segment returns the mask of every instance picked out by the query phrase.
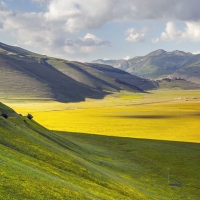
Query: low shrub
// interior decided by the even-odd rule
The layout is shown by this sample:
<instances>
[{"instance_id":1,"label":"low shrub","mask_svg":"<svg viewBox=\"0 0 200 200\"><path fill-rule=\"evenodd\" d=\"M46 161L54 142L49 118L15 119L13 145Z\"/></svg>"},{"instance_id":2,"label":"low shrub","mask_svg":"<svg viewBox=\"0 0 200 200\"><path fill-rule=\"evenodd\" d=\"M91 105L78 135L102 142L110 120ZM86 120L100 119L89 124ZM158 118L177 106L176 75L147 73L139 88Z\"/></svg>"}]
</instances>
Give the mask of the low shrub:
<instances>
[{"instance_id":1,"label":"low shrub","mask_svg":"<svg viewBox=\"0 0 200 200\"><path fill-rule=\"evenodd\" d=\"M2 113L1 116L3 116L6 120L8 117L8 115L6 113Z\"/></svg>"},{"instance_id":2,"label":"low shrub","mask_svg":"<svg viewBox=\"0 0 200 200\"><path fill-rule=\"evenodd\" d=\"M33 117L32 115L28 113L27 118L31 120Z\"/></svg>"}]
</instances>

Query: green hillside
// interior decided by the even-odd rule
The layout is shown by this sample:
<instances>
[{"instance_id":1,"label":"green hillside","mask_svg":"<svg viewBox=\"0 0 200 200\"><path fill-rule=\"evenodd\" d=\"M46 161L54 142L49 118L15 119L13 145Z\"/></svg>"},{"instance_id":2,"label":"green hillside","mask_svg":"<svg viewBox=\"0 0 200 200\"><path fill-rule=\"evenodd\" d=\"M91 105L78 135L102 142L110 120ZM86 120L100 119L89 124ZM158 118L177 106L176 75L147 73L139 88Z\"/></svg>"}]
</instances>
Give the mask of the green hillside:
<instances>
[{"instance_id":1,"label":"green hillside","mask_svg":"<svg viewBox=\"0 0 200 200\"><path fill-rule=\"evenodd\" d=\"M0 103L0 113L8 114L8 118L0 117L0 199L30 200L31 199L37 200L42 199L54 200L79 199L103 199L108 200L125 199L127 200L148 199L187 199L196 200L200 195L200 183L199 158L200 148L199 144L174 142L134 139L102 136L73 133L53 132L46 129L34 121L17 114L11 109ZM170 168L170 179L168 183L168 168Z\"/></svg>"},{"instance_id":2,"label":"green hillside","mask_svg":"<svg viewBox=\"0 0 200 200\"><path fill-rule=\"evenodd\" d=\"M170 76L182 78L195 83L200 83L200 54L194 56L192 53L188 53L181 51L176 50L171 52L169 52L159 49L148 54L144 56L140 56L134 57L128 60L97 60L92 62L100 63L109 64L116 68L120 69L137 76L153 79L164 78Z\"/></svg>"},{"instance_id":3,"label":"green hillside","mask_svg":"<svg viewBox=\"0 0 200 200\"><path fill-rule=\"evenodd\" d=\"M148 54L146 56L136 57L129 60L130 65L128 70L126 70L134 74L150 78L160 78L168 76L176 76L190 80L196 82L199 77L198 71L200 70L200 55L194 55L190 53L186 53L181 51L166 52L166 51L160 49L160 50L155 51ZM190 71L194 67L193 72ZM196 73L194 73L195 70Z\"/></svg>"}]
</instances>

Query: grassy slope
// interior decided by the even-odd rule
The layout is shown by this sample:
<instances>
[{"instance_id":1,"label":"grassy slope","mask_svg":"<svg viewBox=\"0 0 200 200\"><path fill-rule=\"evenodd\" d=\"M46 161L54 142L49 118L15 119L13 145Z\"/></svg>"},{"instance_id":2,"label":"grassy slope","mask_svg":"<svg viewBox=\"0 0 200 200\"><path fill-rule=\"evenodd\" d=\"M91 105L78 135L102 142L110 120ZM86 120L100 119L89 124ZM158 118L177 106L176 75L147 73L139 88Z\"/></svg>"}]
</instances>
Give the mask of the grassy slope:
<instances>
[{"instance_id":1,"label":"grassy slope","mask_svg":"<svg viewBox=\"0 0 200 200\"><path fill-rule=\"evenodd\" d=\"M0 64L1 62L0 69L0 84L1 86L0 91L1 97L8 98L49 98L53 99L54 97L51 87L49 87L41 78L39 82L34 76L35 75L27 74L27 71L24 70L16 64L17 62L13 63L7 59L6 61L4 58L0 57Z\"/></svg>"},{"instance_id":2,"label":"grassy slope","mask_svg":"<svg viewBox=\"0 0 200 200\"><path fill-rule=\"evenodd\" d=\"M182 52L178 53L176 51L174 52L166 52L162 50L157 50L145 56L139 57L134 58L129 60L130 64L130 67L126 71L133 74L150 78L160 78L165 77L170 75L179 77L184 78L193 82L199 83L200 69L200 55L194 55Z\"/></svg>"},{"instance_id":3,"label":"grassy slope","mask_svg":"<svg viewBox=\"0 0 200 200\"><path fill-rule=\"evenodd\" d=\"M20 97L20 96L28 98L53 98L57 100L64 101L83 101L86 97L95 98L102 98L105 94L104 92L95 90L95 89L82 84L65 75L51 66L47 66L27 57L23 58L16 56L1 55L0 60L1 64L0 69L2 73L0 74L1 84L1 90L2 95L5 94L5 90L12 98L12 95ZM15 77L15 79L12 78Z\"/></svg>"},{"instance_id":4,"label":"grassy slope","mask_svg":"<svg viewBox=\"0 0 200 200\"><path fill-rule=\"evenodd\" d=\"M199 144L158 141L133 139L113 137L59 132L53 132L49 131L33 121L21 116L13 117L11 116L7 119L0 117L0 180L0 198L20 200L27 199L96 199L127 199L192 199L196 200L199 196L200 175L199 168L200 161L199 158L200 148ZM167 179L167 167L171 168L170 181L169 185ZM4 111L16 115L13 111L6 107L3 107Z\"/></svg>"}]
</instances>

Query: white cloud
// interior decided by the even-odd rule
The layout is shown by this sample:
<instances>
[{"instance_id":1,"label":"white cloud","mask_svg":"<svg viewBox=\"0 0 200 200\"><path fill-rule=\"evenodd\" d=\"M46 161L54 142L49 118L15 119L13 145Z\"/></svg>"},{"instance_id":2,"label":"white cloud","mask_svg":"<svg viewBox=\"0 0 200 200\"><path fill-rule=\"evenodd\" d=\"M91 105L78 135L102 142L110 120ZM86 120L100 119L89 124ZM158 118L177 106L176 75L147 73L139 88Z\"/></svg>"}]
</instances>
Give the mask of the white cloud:
<instances>
[{"instance_id":1,"label":"white cloud","mask_svg":"<svg viewBox=\"0 0 200 200\"><path fill-rule=\"evenodd\" d=\"M182 39L183 35L183 33L180 29L179 31L178 29L174 22L168 22L166 25L166 27L165 32L162 32L160 38L153 39L152 42L155 43L163 41L169 41L174 40L178 41Z\"/></svg>"},{"instance_id":2,"label":"white cloud","mask_svg":"<svg viewBox=\"0 0 200 200\"><path fill-rule=\"evenodd\" d=\"M108 15L110 7L109 5L110 0L83 0L85 1L77 0L51 0L51 1L48 6L48 10L45 14L45 17L47 21L58 21L63 24L65 32L73 32L83 30L89 28L96 28L101 26L107 21L108 21L110 16ZM114 6L114 2L111 2L112 6Z\"/></svg>"},{"instance_id":3,"label":"white cloud","mask_svg":"<svg viewBox=\"0 0 200 200\"><path fill-rule=\"evenodd\" d=\"M153 44L154 43L165 41L172 41L181 42L185 40L189 40L195 42L199 42L200 40L200 23L196 22L185 22L185 26L184 30L179 30L174 22L168 22L166 25L166 27L165 32L162 32L161 36L158 38L152 40Z\"/></svg>"},{"instance_id":4,"label":"white cloud","mask_svg":"<svg viewBox=\"0 0 200 200\"><path fill-rule=\"evenodd\" d=\"M87 33L84 38L80 38L75 40L69 39L67 39L65 43L64 50L68 53L77 53L75 52L89 53L94 51L98 49L109 45L109 42L104 40L102 40L94 35L89 33Z\"/></svg>"},{"instance_id":5,"label":"white cloud","mask_svg":"<svg viewBox=\"0 0 200 200\"><path fill-rule=\"evenodd\" d=\"M137 30L133 28L131 28L127 30L126 33L127 35L128 33L128 38L127 36L126 41L133 42L144 42L146 39L147 34L149 31L149 29L148 28L144 28L140 30Z\"/></svg>"},{"instance_id":6,"label":"white cloud","mask_svg":"<svg viewBox=\"0 0 200 200\"><path fill-rule=\"evenodd\" d=\"M200 50L199 50L195 52L193 52L191 53L195 55L200 54Z\"/></svg>"},{"instance_id":7,"label":"white cloud","mask_svg":"<svg viewBox=\"0 0 200 200\"><path fill-rule=\"evenodd\" d=\"M129 54L128 56L127 56L123 59L128 60L130 59L130 58Z\"/></svg>"},{"instance_id":8,"label":"white cloud","mask_svg":"<svg viewBox=\"0 0 200 200\"><path fill-rule=\"evenodd\" d=\"M182 35L186 38L190 39L191 41L198 42L200 41L200 23L194 22L187 22L186 24L186 28L184 34Z\"/></svg>"}]
</instances>

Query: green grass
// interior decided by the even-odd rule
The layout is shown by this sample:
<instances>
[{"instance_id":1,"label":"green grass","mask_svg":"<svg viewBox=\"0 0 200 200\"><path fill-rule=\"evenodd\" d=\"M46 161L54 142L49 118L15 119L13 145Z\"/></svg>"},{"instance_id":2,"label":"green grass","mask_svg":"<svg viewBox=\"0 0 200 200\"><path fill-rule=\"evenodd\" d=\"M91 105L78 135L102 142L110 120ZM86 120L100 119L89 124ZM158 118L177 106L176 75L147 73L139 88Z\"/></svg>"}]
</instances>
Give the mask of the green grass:
<instances>
[{"instance_id":1,"label":"green grass","mask_svg":"<svg viewBox=\"0 0 200 200\"><path fill-rule=\"evenodd\" d=\"M0 199L86 199L173 199L192 199L196 200L199 196L200 175L199 168L199 158L200 148L199 144L147 140L101 136L75 133L53 132L47 130L36 123L23 117L19 117L6 120L1 118L0 144L0 176L1 180L0 185ZM170 180L168 184L167 173L168 166L171 169ZM172 185L174 184L182 184L178 187Z\"/></svg>"}]
</instances>

